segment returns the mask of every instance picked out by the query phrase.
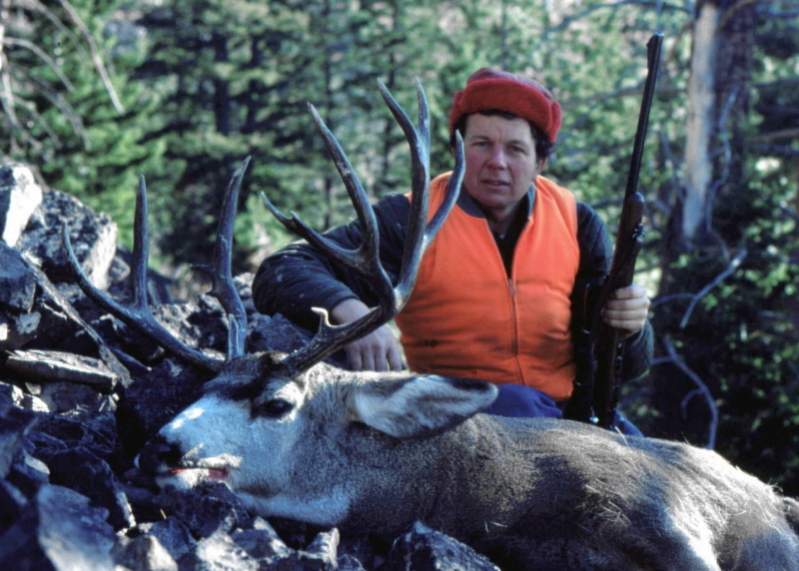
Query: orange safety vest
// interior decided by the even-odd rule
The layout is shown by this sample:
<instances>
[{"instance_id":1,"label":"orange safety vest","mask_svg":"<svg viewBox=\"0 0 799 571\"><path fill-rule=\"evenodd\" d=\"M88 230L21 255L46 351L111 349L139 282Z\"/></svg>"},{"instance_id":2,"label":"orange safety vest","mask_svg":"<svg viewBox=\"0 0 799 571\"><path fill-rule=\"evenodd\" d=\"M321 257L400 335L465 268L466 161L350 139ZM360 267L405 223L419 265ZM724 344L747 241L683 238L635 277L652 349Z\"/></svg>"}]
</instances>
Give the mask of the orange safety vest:
<instances>
[{"instance_id":1,"label":"orange safety vest","mask_svg":"<svg viewBox=\"0 0 799 571\"><path fill-rule=\"evenodd\" d=\"M464 378L476 378L498 383L513 383L531 386L560 401L571 396L576 369L570 328L572 315L571 296L579 264L576 201L569 191L540 176L536 180L536 193L533 211L517 241L513 255L512 276L508 278L499 250L486 219L469 214L458 206L454 208L422 260L416 284L408 304L396 318L410 370ZM430 216L436 212L445 195L449 173L437 177L431 184Z\"/></svg>"}]
</instances>

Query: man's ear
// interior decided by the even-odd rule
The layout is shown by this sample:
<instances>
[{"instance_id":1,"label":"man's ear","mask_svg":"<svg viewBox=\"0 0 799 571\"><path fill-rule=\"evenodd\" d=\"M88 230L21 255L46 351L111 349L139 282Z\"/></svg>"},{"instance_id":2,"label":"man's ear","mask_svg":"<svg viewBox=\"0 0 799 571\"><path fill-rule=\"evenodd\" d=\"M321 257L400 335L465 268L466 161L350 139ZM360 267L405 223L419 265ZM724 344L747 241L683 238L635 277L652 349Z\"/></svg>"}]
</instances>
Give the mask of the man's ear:
<instances>
[{"instance_id":1,"label":"man's ear","mask_svg":"<svg viewBox=\"0 0 799 571\"><path fill-rule=\"evenodd\" d=\"M420 375L401 379L384 380L374 379L354 386L349 401L349 407L354 418L377 430L398 438L424 437L439 433L455 426L491 404L497 396L497 388L492 384L480 381L447 378L435 375Z\"/></svg>"}]
</instances>

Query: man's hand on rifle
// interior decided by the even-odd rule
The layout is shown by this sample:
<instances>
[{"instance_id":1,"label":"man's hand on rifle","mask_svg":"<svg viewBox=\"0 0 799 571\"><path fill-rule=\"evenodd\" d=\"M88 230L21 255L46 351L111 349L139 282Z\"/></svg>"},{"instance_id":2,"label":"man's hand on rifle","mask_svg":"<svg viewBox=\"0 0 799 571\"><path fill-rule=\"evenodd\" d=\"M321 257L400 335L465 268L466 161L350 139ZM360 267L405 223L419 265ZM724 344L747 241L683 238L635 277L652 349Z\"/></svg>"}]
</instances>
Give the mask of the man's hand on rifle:
<instances>
[{"instance_id":1,"label":"man's hand on rifle","mask_svg":"<svg viewBox=\"0 0 799 571\"><path fill-rule=\"evenodd\" d=\"M625 338L636 334L644 328L650 307L650 300L645 289L639 285L633 284L627 287L618 289L613 292L602 311L602 319L608 325L619 330Z\"/></svg>"}]
</instances>

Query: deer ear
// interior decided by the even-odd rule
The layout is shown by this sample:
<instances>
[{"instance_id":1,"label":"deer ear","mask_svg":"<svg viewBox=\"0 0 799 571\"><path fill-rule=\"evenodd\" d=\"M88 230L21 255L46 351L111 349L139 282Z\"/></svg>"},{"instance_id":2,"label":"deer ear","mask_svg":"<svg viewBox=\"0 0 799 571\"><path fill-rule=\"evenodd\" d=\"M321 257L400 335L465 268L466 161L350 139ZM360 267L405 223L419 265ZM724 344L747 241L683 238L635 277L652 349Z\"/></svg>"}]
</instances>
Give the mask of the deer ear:
<instances>
[{"instance_id":1,"label":"deer ear","mask_svg":"<svg viewBox=\"0 0 799 571\"><path fill-rule=\"evenodd\" d=\"M379 431L398 438L426 437L444 431L458 424L491 404L497 396L497 388L492 384L480 381L447 378L435 375L421 375L402 379L374 380L355 386L350 401L350 408L356 419Z\"/></svg>"}]
</instances>

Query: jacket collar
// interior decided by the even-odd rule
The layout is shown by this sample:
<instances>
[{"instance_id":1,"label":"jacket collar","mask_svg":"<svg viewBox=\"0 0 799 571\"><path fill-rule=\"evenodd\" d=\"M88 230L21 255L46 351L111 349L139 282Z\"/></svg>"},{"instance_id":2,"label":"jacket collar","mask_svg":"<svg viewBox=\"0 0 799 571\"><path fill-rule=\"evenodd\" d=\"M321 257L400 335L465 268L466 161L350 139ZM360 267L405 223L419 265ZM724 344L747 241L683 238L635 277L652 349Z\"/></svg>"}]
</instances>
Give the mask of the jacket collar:
<instances>
[{"instance_id":1,"label":"jacket collar","mask_svg":"<svg viewBox=\"0 0 799 571\"><path fill-rule=\"evenodd\" d=\"M465 190L460 193L457 204L463 211L472 216L485 219L485 215L477 201L473 198ZM526 218L528 221L532 214L535 203L536 195L536 186L534 181L530 186L527 192L521 199L523 207L526 213Z\"/></svg>"}]
</instances>

